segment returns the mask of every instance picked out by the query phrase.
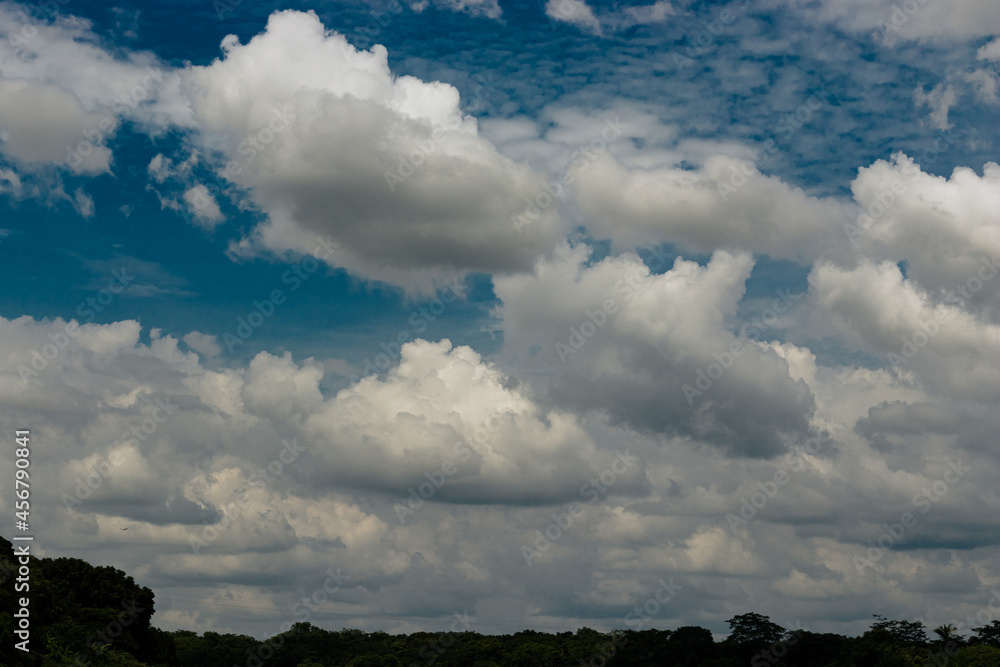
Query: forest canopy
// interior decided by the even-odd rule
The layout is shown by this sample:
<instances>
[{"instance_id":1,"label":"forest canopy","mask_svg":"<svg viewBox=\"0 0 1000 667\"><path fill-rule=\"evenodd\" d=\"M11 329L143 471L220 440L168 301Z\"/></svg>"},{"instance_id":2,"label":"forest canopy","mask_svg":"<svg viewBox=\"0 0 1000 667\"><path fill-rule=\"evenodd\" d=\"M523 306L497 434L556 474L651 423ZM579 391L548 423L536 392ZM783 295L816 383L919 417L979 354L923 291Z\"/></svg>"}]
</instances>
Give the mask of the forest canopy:
<instances>
[{"instance_id":1,"label":"forest canopy","mask_svg":"<svg viewBox=\"0 0 1000 667\"><path fill-rule=\"evenodd\" d=\"M771 667L919 667L937 665L956 667L994 667L1000 664L1000 621L996 620L965 635L952 625L939 626L929 634L921 621L891 620L876 614L869 630L858 637L783 628L765 616L751 611L728 619L730 634L722 641L715 640L710 630L695 625L668 629L598 631L584 627L574 632L546 633L528 629L509 635L485 635L469 631L398 635L354 629L326 630L306 622L295 623L288 631L262 641L245 635L180 630L169 632L153 627L154 593L120 570L106 566L94 566L76 558L31 558L31 650L28 654L13 649L15 594L11 581L17 571L11 543L0 536L0 626L6 639L0 654L1 665L165 667L422 667L431 665L465 667L623 667L657 665L684 667Z\"/></svg>"}]
</instances>

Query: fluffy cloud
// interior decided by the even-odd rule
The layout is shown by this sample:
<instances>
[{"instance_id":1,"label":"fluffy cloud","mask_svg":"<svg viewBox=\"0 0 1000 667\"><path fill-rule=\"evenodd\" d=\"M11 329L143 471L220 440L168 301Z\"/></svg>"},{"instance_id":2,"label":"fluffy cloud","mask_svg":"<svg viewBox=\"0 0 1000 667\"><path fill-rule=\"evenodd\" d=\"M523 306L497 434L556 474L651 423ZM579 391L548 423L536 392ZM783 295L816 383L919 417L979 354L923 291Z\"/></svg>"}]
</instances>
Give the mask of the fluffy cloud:
<instances>
[{"instance_id":1,"label":"fluffy cloud","mask_svg":"<svg viewBox=\"0 0 1000 667\"><path fill-rule=\"evenodd\" d=\"M269 217L232 249L243 256L264 252L311 251L317 237L333 236L338 248L328 261L361 277L400 285L412 293L431 292L436 281L474 271L499 272L525 269L553 246L560 225L556 211L545 210L528 233L521 234L512 221L542 192L542 178L528 167L511 162L479 135L475 119L462 113L458 92L449 85L392 75L383 46L357 52L341 35L326 31L315 15L290 11L273 14L265 32L241 46L233 36L223 42L225 57L208 66L166 70L149 54L135 53L122 60L103 47L87 22L58 18L51 24L35 23L5 6L7 37L30 29L32 37L17 47L8 39L0 47L0 98L1 153L24 170L55 164L80 174L109 173L114 160L109 145L125 117L154 134L172 128L189 133L190 157L177 163L162 155L149 166L158 183L178 181L181 188L177 194L160 194L163 205L186 213L194 223L210 229L223 221L220 194L238 204L236 188L249 193L249 201ZM488 3L464 3L459 9L489 12Z\"/></svg>"},{"instance_id":2,"label":"fluffy cloud","mask_svg":"<svg viewBox=\"0 0 1000 667\"><path fill-rule=\"evenodd\" d=\"M718 248L739 249L809 263L822 254L844 252L848 246L841 230L848 219L844 207L836 201L817 199L775 177L763 175L751 163L722 155L709 156L701 169L689 170L674 167L630 170L609 155L600 155L584 169L577 169L575 179L575 201L588 220L588 228L600 238L610 238L617 247L625 248L648 243L670 242L695 251L708 252Z\"/></svg>"},{"instance_id":3,"label":"fluffy cloud","mask_svg":"<svg viewBox=\"0 0 1000 667\"><path fill-rule=\"evenodd\" d=\"M502 304L497 314L502 317L506 352L518 367L544 368L549 375L553 399L561 405L606 413L612 421L643 431L684 436L715 445L736 455L772 456L782 451L785 445L807 434L814 400L805 384L790 377L788 363L769 346L754 340L771 338L774 329L745 327L738 337L729 332L753 262L749 255L717 252L706 267L679 258L668 272L654 275L636 255L628 253L584 267L588 247L565 249L556 260L539 262L532 274L495 279L495 290ZM790 306L776 299L779 309L786 312ZM737 359L729 352L738 344ZM721 363L727 368L720 374L715 373Z\"/></svg>"},{"instance_id":4,"label":"fluffy cloud","mask_svg":"<svg viewBox=\"0 0 1000 667\"><path fill-rule=\"evenodd\" d=\"M224 59L184 72L184 89L189 92L201 143L219 159L220 174L228 181L248 190L253 201L270 217L234 250L244 254L260 250L309 252L318 236L330 236L340 245L329 261L364 278L388 281L414 291L428 290L432 281L472 271L503 272L527 268L554 243L558 221L554 211L544 212L529 234L520 234L511 221L541 190L541 179L526 167L510 162L478 135L475 119L462 115L458 93L450 85L391 75L383 46L359 53L339 34L326 32L315 15L289 11L272 14L266 31L242 46L233 36L223 41Z\"/></svg>"},{"instance_id":5,"label":"fluffy cloud","mask_svg":"<svg viewBox=\"0 0 1000 667\"><path fill-rule=\"evenodd\" d=\"M333 598L354 625L365 628L416 629L388 614L437 616L468 608L473 615L520 625L546 619L620 619L668 577L684 587L666 623L700 614L720 625L728 612L702 604L722 578L737 604L775 595L800 616L835 591L856 605L870 596L871 583L852 561L912 497L941 476L946 442L963 428L957 412L939 409L886 373L824 368L793 345L753 344L704 400L718 402L705 416L754 434L754 423L738 423L726 404L745 406L780 421L779 398L794 404L789 414L808 408L805 381L825 414L812 418L835 427L839 435L816 454L800 451L769 461L715 456L694 436L644 438L553 407L467 347L420 341L403 346L399 365L331 395L320 390L324 369L315 361L261 353L245 367L211 368L171 337L152 332L146 344L135 321L70 329L64 320L41 321L0 319L0 423L29 427L42 443L32 469L55 483L37 490L37 502L51 508L42 536L51 547L103 562L117 549L123 566L157 591L162 626L228 629L234 621L258 634L274 634L285 619L225 619L214 605L192 615L187 605L224 595L231 603L286 608L322 585L330 570L346 576ZM707 268L680 259L667 274L653 275L632 255L584 265L584 248L538 266L533 275L499 281L512 353L532 359L536 369L557 355L529 347L552 334L563 335L612 297L622 305L566 364L580 366L579 388L619 412L645 389L654 408L674 412L678 368L713 358L703 337L730 343L723 331L750 266L749 257L717 253ZM919 540L995 534L984 490L995 472L988 453L968 450L978 463L909 534ZM881 600L893 609L912 604L914 568L926 584L949 581L950 568L935 564L935 542L916 549L890 551L877 564ZM733 528L726 518L773 476L777 466L790 477L746 525ZM986 538L951 556L970 573L967 595L990 582ZM524 552L573 500L583 508L555 542L526 561ZM399 519L409 489L447 479L421 507ZM902 444L928 458L915 469L892 469L884 459ZM636 458L626 473L608 478L618 448ZM212 337L193 333L184 340L212 354L219 349ZM660 345L668 357L629 358L645 345ZM628 384L623 369L646 363L643 378ZM616 282L631 273L630 300L615 290ZM967 605L957 597L944 604L956 616ZM22 382L19 365L37 371ZM838 454L840 440L851 446L850 455ZM882 404L884 396L913 404ZM13 469L6 454L0 472ZM656 422L653 413L630 415ZM849 428L860 417L857 438ZM961 508L981 507L973 517Z\"/></svg>"},{"instance_id":6,"label":"fluffy cloud","mask_svg":"<svg viewBox=\"0 0 1000 667\"><path fill-rule=\"evenodd\" d=\"M324 572L333 558L353 577L352 586L368 586L364 599L406 574L414 587L446 585L454 568L480 583L487 597L502 590L505 575L491 579L491 560L499 571L524 569L519 536L551 521L552 505L586 501L580 487L617 469L611 494L597 481L603 500L648 494L643 462L630 453L625 471L615 461L630 448L619 436L599 446L580 419L562 411L541 409L526 391L468 348L420 341L402 346L400 363L383 379L371 376L330 397L319 392L323 369L311 359L296 365L289 356L259 355L245 368L211 370L176 340L153 330L148 344L140 342L141 329L135 321L77 327L60 319L38 322L26 317L0 321L0 422L28 426L48 447L32 468L55 483L36 492L36 502L54 508L48 524L76 554L93 558L130 525L129 539L156 544L157 557L135 561L128 569L166 584L259 584L260 566L277 552L285 552L290 567L274 574L277 592L294 583L309 587L303 573ZM213 342L199 333L184 338L211 352ZM515 505L513 523L497 506ZM403 605L404 610L420 614L424 607ZM5 455L2 469L14 465ZM440 595L428 589L428 601ZM458 600L456 588L446 598Z\"/></svg>"},{"instance_id":7,"label":"fluffy cloud","mask_svg":"<svg viewBox=\"0 0 1000 667\"><path fill-rule=\"evenodd\" d=\"M139 120L149 108L165 75L157 59L148 53L132 53L122 59L106 49L92 31L90 21L57 15L51 23L32 19L16 5L5 3L0 8L0 128L3 134L0 153L22 169L37 170L53 164L78 174L94 175L111 171L112 155L107 143L115 136L123 117Z\"/></svg>"},{"instance_id":8,"label":"fluffy cloud","mask_svg":"<svg viewBox=\"0 0 1000 667\"><path fill-rule=\"evenodd\" d=\"M299 366L289 356L257 355L245 370L207 370L194 352L182 352L177 340L153 331L150 346L140 344L138 323L75 326L62 320L37 324L28 318L1 322L10 351L2 373L5 402L15 395L26 409L47 394L86 405L92 416L79 423L89 456L71 465L66 482L100 460L111 460L119 473L94 498L130 518L152 520L148 506L158 504L163 517L198 508L189 502L197 499L204 511L217 512L214 495L181 496L191 463L204 456L214 457L196 487L212 486L215 474L233 477L253 461L277 457L282 439L298 438L312 460L296 475L317 488L354 488L406 498L408 488L435 481L435 502L539 504L577 497L581 481L611 465L617 453L601 450L577 417L561 411L543 411L531 397L469 348L419 340L402 346L400 363L384 380L372 375L326 399L318 388L325 371L312 359ZM170 451L197 427L223 438L206 447L181 446L173 463L166 461ZM645 480L637 467L617 487L619 492L644 493ZM184 339L210 353L219 351L215 341L195 331ZM92 364L113 361L122 373L100 379L89 370ZM133 384L124 369L141 369L162 380ZM216 430L225 422L233 424L233 435L224 437ZM130 424L143 429L129 435Z\"/></svg>"},{"instance_id":9,"label":"fluffy cloud","mask_svg":"<svg viewBox=\"0 0 1000 667\"><path fill-rule=\"evenodd\" d=\"M858 175L851 185L855 200L863 210L855 222L845 228L857 250L873 260L906 261L907 276L940 298L961 289L959 297L971 307L983 303L998 305L1000 294L995 286L970 292L966 285L970 280L981 281L991 271L990 264L1000 258L1000 239L996 232L996 211L1000 209L1000 167L992 162L984 165L981 177L968 167L956 167L949 179L923 172L912 158L896 153L889 161L878 160L869 167L859 169Z\"/></svg>"},{"instance_id":10,"label":"fluffy cloud","mask_svg":"<svg viewBox=\"0 0 1000 667\"><path fill-rule=\"evenodd\" d=\"M810 290L818 310L815 316L839 325L846 341L878 354L884 367L890 368L938 393L945 393L976 402L995 402L1000 396L1000 382L996 375L993 362L1000 353L1000 327L975 314L961 292L952 292L944 298L936 298L913 280L905 279L894 262L864 262L852 269L843 269L827 263L818 264L810 275ZM991 281L1000 268L983 265ZM975 277L981 290L985 282Z\"/></svg>"},{"instance_id":11,"label":"fluffy cloud","mask_svg":"<svg viewBox=\"0 0 1000 667\"><path fill-rule=\"evenodd\" d=\"M95 145L84 139L88 131L95 132L95 137L99 134L98 125L102 119L99 114L88 113L73 94L55 86L33 82L0 80L0 122L5 138L0 148L4 156L16 164L32 166L40 164L64 164L75 172L92 175L110 171L111 151L100 141ZM66 146L75 147L79 144L84 147L82 151L68 151ZM118 121L114 121L108 129L116 128Z\"/></svg>"},{"instance_id":12,"label":"fluffy cloud","mask_svg":"<svg viewBox=\"0 0 1000 667\"><path fill-rule=\"evenodd\" d=\"M319 401L318 376L302 379L276 393L284 403L273 404L278 378L292 372L288 359L260 356L252 362L243 397L256 412L273 411L287 420L301 412L303 438L316 444L322 461L311 468L317 480L378 489L390 492L425 483L446 467L449 480L435 497L460 502L502 502L529 503L574 497L581 481L592 473L591 464L599 470L612 464L612 456L601 453L574 416L556 411L543 413L522 389L508 387L508 380L466 346L453 349L448 341L437 343L419 341L402 346L400 364L382 381L371 375L338 394L332 401L305 409L287 401L295 395L307 403ZM634 481L618 487L638 489Z\"/></svg>"},{"instance_id":13,"label":"fluffy cloud","mask_svg":"<svg viewBox=\"0 0 1000 667\"><path fill-rule=\"evenodd\" d=\"M452 87L391 73L384 48L358 52L308 13L280 12L246 45L227 37L219 61L167 70L151 56L111 49L81 20L30 21L3 4L5 36L36 24L32 39L0 42L0 88L19 99L0 98L0 188L19 198L35 184L24 174L62 163L76 177L118 171L113 139L125 119L141 131L179 130L181 149L164 140L148 167L150 187L163 203L211 230L237 208L265 213L268 220L230 247L236 256L313 250L317 236L333 238L330 264L420 293L445 276L488 270L498 297L495 357L444 340L407 343L396 366L342 388L348 363L279 352L231 362L211 331L167 335L130 321L68 329L65 320L0 319L0 421L8 430L29 425L39 445L32 469L53 483L36 489L38 505L51 509L38 535L56 553L116 563L156 589L162 626L275 634L274 615L215 607L217 594L238 605L288 609L340 567L350 578L332 597L352 627L406 631L429 628L422 618L464 610L514 626L613 626L670 576L685 587L654 623L667 627L698 622L722 629L725 618L750 608L781 617L840 618L831 630L857 632L869 622L859 609L911 617L933 595L935 623L975 614L996 584L996 360L1000 352L995 289L997 166L933 176L929 158L866 159L847 197L816 198L786 178L834 192L851 182L850 143L834 139L843 179L831 178L835 157L781 180L730 156L748 152L720 129L743 133L750 115L714 117L703 87L718 71L725 96L768 81L772 66L744 55L794 51L798 39L828 55L848 43L826 31L774 35L787 20L746 21L699 53L704 71L671 79L676 105L608 99L675 66L663 52L612 70L574 63L589 82L533 117L491 118L483 135ZM978 50L982 68L904 84L898 95L909 104L917 84L939 127L956 121L965 95L993 104L995 42ZM860 572L855 559L957 461L970 469L930 506L904 540ZM666 22L673 11L667 2L612 11L550 1L550 16L564 5L579 28L607 35L634 24ZM992 25L975 11L946 16L920 2L920 10L887 34L891 39L947 39ZM575 198L566 198L519 232L513 221L551 178L600 137L606 143L574 171ZM129 262L129 296L194 295L158 265ZM762 285L788 276L754 253L812 264L808 295L760 296ZM857 68L867 114L890 109L892 71L881 61ZM817 4L821 17L869 31L892 3ZM556 208L612 247L607 257L580 243L561 248ZM780 75L764 106L787 109L807 80L803 72ZM564 516L573 501L584 511L528 563L523 550ZM661 244L712 255L705 264L656 253L644 263L632 252L637 245ZM485 16L500 15L496 1L439 0L435 5ZM76 182L52 191L90 216L94 202ZM799 149L816 151L818 136L804 131L785 153L788 166ZM856 128L842 117L824 128L827 137L845 136ZM819 430L833 434L817 451L795 447ZM80 258L97 275L120 269L119 258L102 263ZM637 459L624 474L614 473L617 450ZM885 146L882 125L857 145ZM3 450L0 477L12 474L11 450ZM90 141L77 163L65 150ZM185 595L207 605L189 612ZM844 114L859 110L842 95Z\"/></svg>"}]
</instances>

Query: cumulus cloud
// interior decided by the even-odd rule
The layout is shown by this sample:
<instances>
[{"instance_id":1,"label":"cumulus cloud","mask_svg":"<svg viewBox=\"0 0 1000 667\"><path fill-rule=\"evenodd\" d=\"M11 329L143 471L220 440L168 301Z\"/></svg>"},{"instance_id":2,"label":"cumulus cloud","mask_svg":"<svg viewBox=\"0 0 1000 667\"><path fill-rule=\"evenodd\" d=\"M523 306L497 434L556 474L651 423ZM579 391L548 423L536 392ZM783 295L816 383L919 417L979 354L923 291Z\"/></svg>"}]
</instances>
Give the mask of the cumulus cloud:
<instances>
[{"instance_id":1,"label":"cumulus cloud","mask_svg":"<svg viewBox=\"0 0 1000 667\"><path fill-rule=\"evenodd\" d=\"M971 307L981 304L999 304L996 287L969 292L966 284L970 280L982 280L983 263L1000 258L1000 240L996 233L996 212L1000 206L1000 167L992 161L983 166L981 176L968 167L956 167L949 178L923 172L913 158L897 152L890 160L878 160L869 167L861 168L851 186L855 201L863 209L855 221L844 228L859 251L873 260L906 261L907 276L941 299L963 288L966 294L958 296Z\"/></svg>"},{"instance_id":2,"label":"cumulus cloud","mask_svg":"<svg viewBox=\"0 0 1000 667\"><path fill-rule=\"evenodd\" d=\"M820 311L817 315L838 325L846 336L878 354L884 367L893 369L908 379L930 388L936 393L946 393L976 402L992 402L1000 398L1000 386L993 361L1000 352L1000 327L971 312L961 291L953 292L942 298L930 294L914 280L904 278L897 264L892 262L864 262L852 269L842 269L827 263L819 263L810 274L810 290ZM983 264L986 284L1000 271L1000 266ZM985 281L974 275L981 290ZM975 285L963 286L970 291Z\"/></svg>"},{"instance_id":3,"label":"cumulus cloud","mask_svg":"<svg viewBox=\"0 0 1000 667\"><path fill-rule=\"evenodd\" d=\"M369 585L369 596L406 573L414 587L429 578L441 583L455 567L483 583L484 591L502 590L504 576L493 582L489 562L511 562L498 549L506 543L516 565L524 562L517 548L520 533L536 523L544 528L555 503L584 502L580 485L618 468L611 491L601 485L603 499L645 496L649 491L643 463L619 437L598 444L580 419L568 413L539 407L526 390L468 348L423 341L403 345L400 364L383 379L369 377L331 396L318 389L324 372L317 362L261 353L245 367L208 369L194 352L184 352L175 339L154 330L143 344L138 322L78 326L60 319L39 322L25 317L0 321L0 419L28 425L51 445L46 458L35 462L37 472L59 482L37 493L37 501L53 509L50 525L79 556L103 548L125 520L133 527L129 538L157 544L156 581L213 585L252 582L258 586L261 563L282 551L298 564L273 576L279 593L335 555L359 586ZM452 548L457 523L494 526L481 544ZM184 341L209 353L218 350L214 338L192 332ZM527 514L513 523L504 517L503 504ZM462 552L481 551L484 558L463 565ZM463 508L483 505L479 520ZM617 464L619 453L629 458L624 470ZM134 564L142 574L150 562Z\"/></svg>"},{"instance_id":4,"label":"cumulus cloud","mask_svg":"<svg viewBox=\"0 0 1000 667\"><path fill-rule=\"evenodd\" d=\"M266 31L242 46L233 36L223 41L224 59L184 72L184 89L190 92L194 117L206 151L214 146L223 178L247 190L253 200L269 218L234 250L243 254L266 250L306 252L315 246L315 236L331 236L340 246L328 261L364 278L387 281L416 291L429 289L433 281L473 271L503 272L524 269L553 245L559 220L553 211L544 212L529 234L520 234L511 221L541 189L541 179L528 168L509 161L478 135L475 119L462 114L458 93L450 85L391 75L383 46L357 52L340 34L327 32L314 14L289 11L272 14Z\"/></svg>"},{"instance_id":5,"label":"cumulus cloud","mask_svg":"<svg viewBox=\"0 0 1000 667\"><path fill-rule=\"evenodd\" d=\"M40 164L65 164L74 172L92 175L110 171L111 151L101 142L93 146L84 137L84 132L93 130L99 135L98 125L101 119L100 114L88 113L73 94L48 84L0 79L0 123L4 127L5 138L0 147L4 156L17 164L32 166ZM75 146L79 142L85 149L74 153L67 150L67 146Z\"/></svg>"},{"instance_id":6,"label":"cumulus cloud","mask_svg":"<svg viewBox=\"0 0 1000 667\"><path fill-rule=\"evenodd\" d=\"M802 451L766 461L705 455L702 434L646 438L555 407L467 347L423 340L402 346L400 365L329 395L320 390L324 370L318 362L262 353L245 366L211 368L171 337L154 331L144 344L138 322L83 326L70 336L65 320L0 319L0 421L27 425L47 443L48 455L32 464L54 484L38 491L38 502L51 507L45 543L101 562L116 548L125 567L157 590L164 627L190 627L191 617L169 593L181 587L205 603L220 594L247 604L286 607L319 586L333 568L350 577L335 596L353 624L367 628L412 626L372 616L372 608L399 614L446 615L463 607L519 624L544 617L620 618L656 590L658 577L675 577L688 593L712 590L722 576L738 601L781 594L783 604L805 614L821 590L848 596L854 605L870 594L870 583L851 561L897 509L941 474L941 463L930 460L915 470L893 470L862 443L915 446L908 418L926 425L919 451L939 455L962 421L947 411L925 408L917 394L888 375L854 369L825 369L793 345L762 344L744 354L729 371L747 374L730 385L721 380L704 399L719 401L705 416L754 432L754 423L740 422L723 405L749 400L736 390L765 395L750 405L774 419L780 397L808 408L797 388L802 377L824 405L823 423L840 422L838 439L852 440L848 427L862 417L853 455L837 458L834 442L816 455ZM595 377L612 383L599 400L616 412L647 390L651 409L677 413L666 398L678 389L672 371L713 357L699 336L719 336L751 264L748 257L717 253L707 268L680 259L667 274L651 275L633 255L585 265L581 249L539 266L532 276L497 281L508 317L511 350L540 365L554 352L530 350L550 331L578 325L610 295L622 305L573 356L584 397ZM990 535L991 515L977 493L995 469L981 453L978 470L940 502L912 535L932 537L944 528ZM921 549L889 554L877 564L885 604L906 605L909 573L919 565L930 582L950 576ZM753 522L733 530L726 519L778 466L791 477ZM523 552L572 500L584 509L552 546L526 562ZM987 561L985 539L952 557L972 571ZM413 489L447 479L413 514L401 513ZM678 596L677 621L703 611L699 595ZM184 342L208 355L219 348L213 337L192 332ZM624 474L608 477L618 449L637 459ZM223 631L229 622L210 605L199 621ZM614 289L627 270L635 272L631 302ZM671 358L629 359L654 342ZM279 631L270 620L246 623L261 635ZM645 363L648 371L630 385L625 375ZM120 551L122 522L129 524L129 550ZM915 404L913 409L882 404L885 396ZM37 372L21 381L20 365ZM963 505L984 510L962 516ZM694 428L680 419L676 431Z\"/></svg>"},{"instance_id":7,"label":"cumulus cloud","mask_svg":"<svg viewBox=\"0 0 1000 667\"><path fill-rule=\"evenodd\" d=\"M221 352L222 348L218 343L216 336L210 335L195 331L184 335L182 339L186 344L206 358L212 358L218 356Z\"/></svg>"},{"instance_id":8,"label":"cumulus cloud","mask_svg":"<svg viewBox=\"0 0 1000 667\"><path fill-rule=\"evenodd\" d=\"M847 247L842 235L843 224L848 220L844 207L836 201L819 199L772 176L766 176L747 161L722 155L708 156L702 168L693 170L674 167L630 170L609 155L601 155L583 169L578 169L575 181L575 201L588 220L588 229L601 238L610 238L617 247L625 248L648 243L670 242L701 253L719 248L740 249L808 263L821 254L842 251Z\"/></svg>"},{"instance_id":9,"label":"cumulus cloud","mask_svg":"<svg viewBox=\"0 0 1000 667\"><path fill-rule=\"evenodd\" d=\"M506 350L521 367L544 368L550 377L552 399L563 406L606 413L613 422L639 430L673 436L678 435L709 443L738 456L772 456L809 432L814 400L805 384L790 377L788 364L775 350L754 340L771 336L745 326L738 337L729 332L753 262L748 254L715 253L707 267L678 258L667 273L653 274L635 254L627 253L584 267L588 248L565 249L556 260L539 262L534 273L495 279L495 290L503 305L499 309ZM739 347L736 361L730 351L736 343ZM726 365L725 371L717 375L714 366ZM779 309L786 312L790 305L779 303Z\"/></svg>"},{"instance_id":10,"label":"cumulus cloud","mask_svg":"<svg viewBox=\"0 0 1000 667\"><path fill-rule=\"evenodd\" d=\"M108 143L116 134L124 117L139 121L150 106L163 77L163 70L157 58L147 53L133 53L120 57L101 44L88 20L58 15L50 22L33 19L16 4L4 3L0 8L0 126L4 133L0 153L20 168L33 171L55 165L76 174L93 175L110 172L112 156Z\"/></svg>"},{"instance_id":11,"label":"cumulus cloud","mask_svg":"<svg viewBox=\"0 0 1000 667\"><path fill-rule=\"evenodd\" d=\"M400 364L382 381L371 375L320 406L316 372L289 368L290 360L260 355L253 361L243 394L248 406L257 411L271 411L284 419L303 412L302 436L321 447L324 463L312 467L317 479L390 491L426 483L425 473L440 470L449 461L456 469L447 485L438 492L440 499L464 502L499 502L522 503L551 501L575 495L581 479L588 478L591 463L610 465L611 457L600 453L575 416L557 411L543 412L521 388L507 388L504 376L469 348L419 341L402 346ZM279 378L295 372L294 384L277 392L282 404L273 402Z\"/></svg>"},{"instance_id":12,"label":"cumulus cloud","mask_svg":"<svg viewBox=\"0 0 1000 667\"><path fill-rule=\"evenodd\" d=\"M577 497L580 482L613 463L615 452L601 451L578 418L567 412L542 409L526 392L469 348L419 340L402 346L400 363L384 380L372 375L328 398L318 387L325 370L311 359L298 366L288 353L280 357L261 352L242 370L208 370L194 352L183 352L175 339L152 330L150 345L139 344L139 325L133 321L103 326L21 319L1 322L11 349L3 371L5 395L28 407L48 393L87 405L94 415L80 423L88 441L107 443L87 450L106 459L121 458L114 483L105 484L97 496L107 506L135 519L149 519L150 514L136 515L121 504L148 489L144 507L158 504L161 517L194 510L180 498L186 468L198 457L216 457L204 472L206 481L226 470L235 471L279 446L281 439L298 438L308 448L310 463L297 474L315 488L354 488L406 497L408 487L419 487L430 476L448 480L434 498L442 502L534 504ZM228 421L239 425L232 437L254 436L236 448L228 437L208 448L181 446L172 465L164 459L197 424L213 431ZM210 359L220 351L215 338L194 331L183 338L188 345ZM122 373L99 382L88 369L93 362L113 360ZM645 480L637 467L618 487L619 492L644 493ZM143 367L163 380L136 384L123 369ZM155 433L156 446L140 432L127 436L129 422L140 425L152 415L158 418L142 427ZM174 406L180 417L162 414L165 405ZM151 483L154 468L162 473ZM86 459L81 470L96 462Z\"/></svg>"}]
</instances>

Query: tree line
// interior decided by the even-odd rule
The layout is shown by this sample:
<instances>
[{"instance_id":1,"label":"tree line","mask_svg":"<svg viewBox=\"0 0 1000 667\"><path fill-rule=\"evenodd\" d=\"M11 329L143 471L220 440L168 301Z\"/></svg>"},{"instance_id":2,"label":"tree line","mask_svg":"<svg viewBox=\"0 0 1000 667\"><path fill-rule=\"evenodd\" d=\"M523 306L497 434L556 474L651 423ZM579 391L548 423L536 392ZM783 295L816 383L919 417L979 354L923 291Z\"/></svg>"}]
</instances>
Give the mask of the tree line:
<instances>
[{"instance_id":1,"label":"tree line","mask_svg":"<svg viewBox=\"0 0 1000 667\"><path fill-rule=\"evenodd\" d=\"M0 625L4 638L0 659L1 666L152 667L525 667L644 667L653 666L700 667L1000 667L1000 619L972 630L971 636L960 635L952 624L935 628L930 636L922 623L875 616L870 629L858 637L783 628L761 614L750 612L729 618L730 635L716 642L710 630L694 625L669 630L614 630L604 633L586 627L573 632L549 633L527 630L508 635L485 635L470 631L395 635L351 629L329 631L303 621L264 641L243 635L181 630L168 632L150 625L154 610L154 593L117 568L93 566L77 558L31 558L31 652L14 650L15 594L12 580L17 570L11 543L0 536Z\"/></svg>"}]
</instances>

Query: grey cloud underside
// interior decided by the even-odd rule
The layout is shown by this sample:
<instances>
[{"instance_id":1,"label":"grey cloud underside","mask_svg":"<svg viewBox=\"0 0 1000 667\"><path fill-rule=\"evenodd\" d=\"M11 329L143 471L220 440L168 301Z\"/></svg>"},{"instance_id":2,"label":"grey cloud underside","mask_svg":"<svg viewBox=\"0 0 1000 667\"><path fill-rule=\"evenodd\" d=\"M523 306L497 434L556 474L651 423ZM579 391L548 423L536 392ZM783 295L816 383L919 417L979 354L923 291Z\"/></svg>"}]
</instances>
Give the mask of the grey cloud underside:
<instances>
[{"instance_id":1,"label":"grey cloud underside","mask_svg":"<svg viewBox=\"0 0 1000 667\"><path fill-rule=\"evenodd\" d=\"M519 235L510 217L521 213L540 190L532 190L531 175L497 155L484 162L437 151L425 152L420 146L435 146L430 125L402 119L373 103L347 98L325 100L318 117L304 123L300 130L311 146L300 154L294 170L280 171L259 186L255 195L261 202L289 210L296 221L318 235L330 234L363 260L406 268L437 267L459 271L505 272L529 268L536 257L553 245L556 229L543 219L530 234ZM401 179L399 172L408 176L397 183L387 181L386 173ZM336 134L322 131L324 127L336 127ZM411 165L410 155L417 156L418 166ZM265 170L271 166L266 156L262 157ZM396 136L408 137L402 143Z\"/></svg>"},{"instance_id":2,"label":"grey cloud underside","mask_svg":"<svg viewBox=\"0 0 1000 667\"><path fill-rule=\"evenodd\" d=\"M653 434L687 437L714 445L732 455L769 458L783 453L789 443L802 443L810 434L809 417L816 406L807 386L788 377L787 365L773 355L764 355L740 361L742 367L738 373L727 374L693 407L684 400L684 385L692 385L701 367L677 362L644 341L619 340L603 363L611 362L620 372L604 374L572 370L556 375L552 382L552 397L561 406L606 413L613 423Z\"/></svg>"},{"instance_id":3,"label":"grey cloud underside","mask_svg":"<svg viewBox=\"0 0 1000 667\"><path fill-rule=\"evenodd\" d=\"M579 247L551 261L540 262L531 276L495 280L497 295L503 302L506 353L513 359L531 360L545 369L549 397L564 409L601 412L616 424L653 435L685 437L711 444L734 456L773 457L809 437L815 402L807 384L791 376L788 363L773 350L757 345L744 334L733 336L724 320L732 317L753 261L747 256L718 252L706 268L678 258L672 271L655 275L634 255L611 258L585 268L583 250ZM737 344L735 357L729 350Z\"/></svg>"}]
</instances>

